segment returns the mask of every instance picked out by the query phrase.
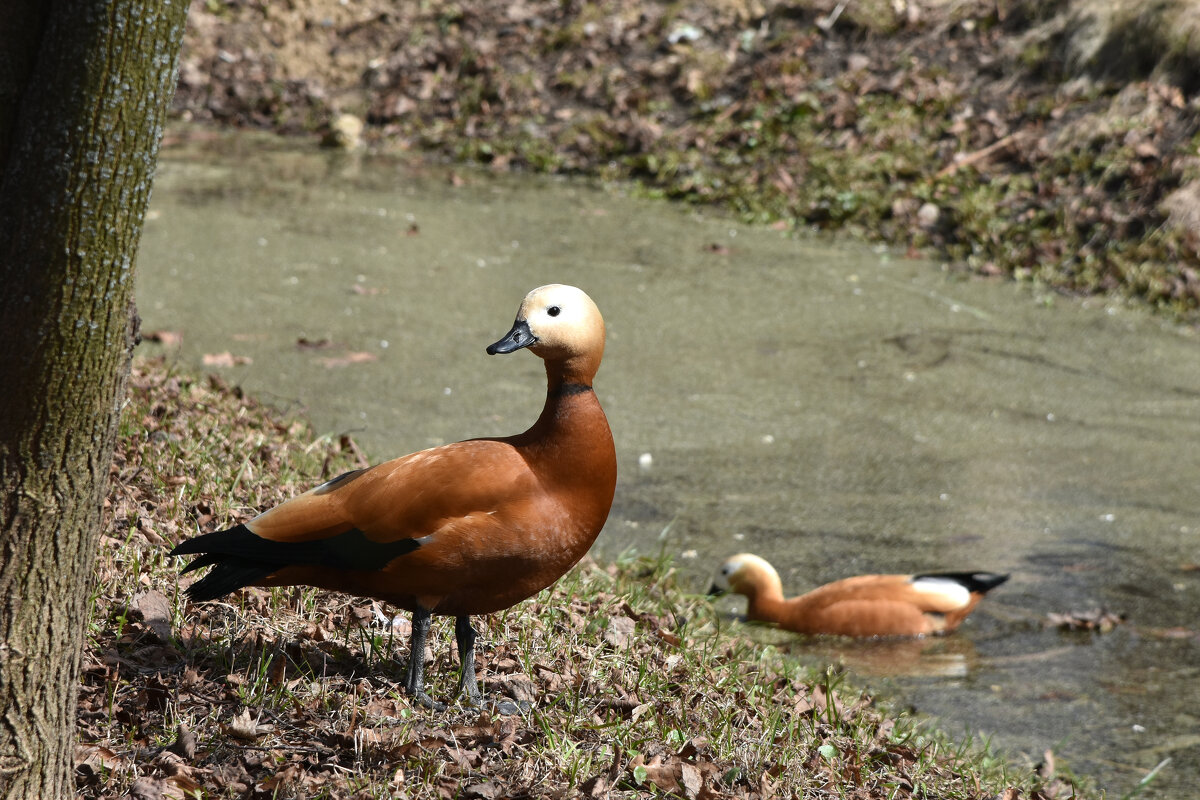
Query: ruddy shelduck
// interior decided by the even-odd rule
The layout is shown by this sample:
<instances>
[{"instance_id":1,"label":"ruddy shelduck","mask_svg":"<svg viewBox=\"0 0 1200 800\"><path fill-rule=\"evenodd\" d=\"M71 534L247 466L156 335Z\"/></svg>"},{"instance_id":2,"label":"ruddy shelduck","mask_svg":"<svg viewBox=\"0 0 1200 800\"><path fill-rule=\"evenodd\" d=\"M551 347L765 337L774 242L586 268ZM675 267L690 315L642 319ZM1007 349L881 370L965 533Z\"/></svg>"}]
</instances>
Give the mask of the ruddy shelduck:
<instances>
[{"instance_id":1,"label":"ruddy shelduck","mask_svg":"<svg viewBox=\"0 0 1200 800\"><path fill-rule=\"evenodd\" d=\"M710 593L734 592L748 598L747 617L751 620L774 623L787 630L807 634L827 634L857 637L892 636L919 636L949 633L959 626L988 591L1005 582L1009 576L982 572L953 572L910 575L892 574L861 575L832 582L795 598L785 599L778 573L767 561L753 554L743 553L729 558L720 566Z\"/></svg>"},{"instance_id":2,"label":"ruddy shelduck","mask_svg":"<svg viewBox=\"0 0 1200 800\"><path fill-rule=\"evenodd\" d=\"M193 538L176 546L171 555L199 554L183 572L211 565L211 571L186 590L194 601L212 600L249 585L269 587L302 584L380 599L414 614L405 688L418 703L436 707L424 690L424 647L433 614L453 616L462 672L458 689L475 705L481 698L475 675L473 615L497 612L530 597L560 578L587 553L607 520L616 487L616 461L613 437L592 386L605 346L605 325L596 304L579 288L556 284L533 289L522 302L510 332L485 350L494 355L526 348L543 359L547 377L547 396L540 416L526 432L510 437L473 439L424 450L371 467L342 474L239 525Z\"/></svg>"}]
</instances>

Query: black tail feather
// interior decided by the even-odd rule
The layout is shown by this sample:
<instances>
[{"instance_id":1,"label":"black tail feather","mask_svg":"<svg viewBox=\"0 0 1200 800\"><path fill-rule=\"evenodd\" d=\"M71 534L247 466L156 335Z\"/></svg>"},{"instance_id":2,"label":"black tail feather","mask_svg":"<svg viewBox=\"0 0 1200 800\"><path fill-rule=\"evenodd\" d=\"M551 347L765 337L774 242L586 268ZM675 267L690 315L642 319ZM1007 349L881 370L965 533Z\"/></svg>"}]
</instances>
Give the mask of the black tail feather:
<instances>
[{"instance_id":1,"label":"black tail feather","mask_svg":"<svg viewBox=\"0 0 1200 800\"><path fill-rule=\"evenodd\" d=\"M983 594L1006 582L1011 577L1007 574L998 574L982 572L944 572L942 573L926 573L914 576L914 579L925 578L938 578L952 580L959 583L973 593Z\"/></svg>"},{"instance_id":2,"label":"black tail feather","mask_svg":"<svg viewBox=\"0 0 1200 800\"><path fill-rule=\"evenodd\" d=\"M210 573L190 586L187 594L195 601L212 600L241 588L258 583L271 574L291 565L317 565L335 569L372 571L381 569L394 559L417 549L421 545L417 539L403 539L382 543L368 539L362 531L352 528L331 537L304 542L278 542L257 535L244 524L198 536L180 543L171 551L170 556L197 555L184 569L182 574L211 565Z\"/></svg>"},{"instance_id":3,"label":"black tail feather","mask_svg":"<svg viewBox=\"0 0 1200 800\"><path fill-rule=\"evenodd\" d=\"M232 558L228 558L215 564L209 573L188 587L186 592L191 601L198 602L214 600L240 589L257 583L278 569L278 565L266 565ZM188 566L192 568L196 562Z\"/></svg>"},{"instance_id":4,"label":"black tail feather","mask_svg":"<svg viewBox=\"0 0 1200 800\"><path fill-rule=\"evenodd\" d=\"M180 543L171 551L170 556L198 555L180 571L182 575L207 566L213 567L209 573L188 587L187 596L195 602L214 600L260 581L287 564L286 560L280 558L280 544L258 537L243 524L198 536Z\"/></svg>"},{"instance_id":5,"label":"black tail feather","mask_svg":"<svg viewBox=\"0 0 1200 800\"><path fill-rule=\"evenodd\" d=\"M201 535L181 542L171 551L170 556L178 556L195 554L216 555L234 555L255 560L275 561L279 558L280 549L288 547L288 545L263 538L255 534L243 523L230 528Z\"/></svg>"},{"instance_id":6,"label":"black tail feather","mask_svg":"<svg viewBox=\"0 0 1200 800\"><path fill-rule=\"evenodd\" d=\"M217 553L205 553L192 560L181 571L182 575L200 568L218 563L223 559L229 557L225 555Z\"/></svg>"}]
</instances>

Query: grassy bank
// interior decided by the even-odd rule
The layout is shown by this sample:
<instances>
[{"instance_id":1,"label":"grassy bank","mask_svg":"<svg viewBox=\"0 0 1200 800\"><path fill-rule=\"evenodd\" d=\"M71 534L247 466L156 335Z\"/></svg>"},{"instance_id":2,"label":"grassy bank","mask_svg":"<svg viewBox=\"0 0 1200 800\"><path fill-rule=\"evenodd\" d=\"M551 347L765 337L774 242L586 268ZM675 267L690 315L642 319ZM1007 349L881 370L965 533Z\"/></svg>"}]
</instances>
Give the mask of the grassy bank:
<instances>
[{"instance_id":1,"label":"grassy bank","mask_svg":"<svg viewBox=\"0 0 1200 800\"><path fill-rule=\"evenodd\" d=\"M310 0L282 9L263 0L194 4L175 109L184 118L310 134L345 112L367 122L365 140L378 148L411 150L490 165L639 182L649 193L726 208L748 220L793 228L841 231L944 258L966 271L1036 282L1066 292L1131 296L1187 320L1200 320L1200 184L1195 0L932 2L733 0L709 3L652 3L636 0L572 3L555 0L435 0L398 6L388 0Z\"/></svg>"},{"instance_id":2,"label":"grassy bank","mask_svg":"<svg viewBox=\"0 0 1200 800\"><path fill-rule=\"evenodd\" d=\"M246 590L222 602L190 606L179 591L178 563L164 556L173 541L251 514L361 461L353 442L314 438L309 428L214 380L175 374L160 362L137 364L113 468L109 533L101 543L79 708L78 782L81 797L158 796L269 797L757 797L1002 798L1068 796L1074 788L1010 766L993 754L952 740L848 686L838 670L810 671L730 631L704 599L681 591L670 563L634 558L606 566L586 561L534 600L476 622L480 630L479 666L486 693L522 704L523 713L509 716L454 705L440 715L412 705L399 690L408 623L374 602L307 589ZM446 699L456 683L451 628L441 620L431 636L430 693Z\"/></svg>"}]
</instances>

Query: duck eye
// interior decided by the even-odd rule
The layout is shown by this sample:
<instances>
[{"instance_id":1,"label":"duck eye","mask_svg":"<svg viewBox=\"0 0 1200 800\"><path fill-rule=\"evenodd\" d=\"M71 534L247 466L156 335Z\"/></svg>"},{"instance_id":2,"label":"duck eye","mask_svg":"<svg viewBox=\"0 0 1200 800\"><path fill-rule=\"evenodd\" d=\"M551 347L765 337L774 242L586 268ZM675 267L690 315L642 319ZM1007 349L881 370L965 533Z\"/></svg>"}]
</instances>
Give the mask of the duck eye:
<instances>
[{"instance_id":1,"label":"duck eye","mask_svg":"<svg viewBox=\"0 0 1200 800\"><path fill-rule=\"evenodd\" d=\"M558 316L561 312L560 306L552 306L547 309L548 315L552 317Z\"/></svg>"}]
</instances>

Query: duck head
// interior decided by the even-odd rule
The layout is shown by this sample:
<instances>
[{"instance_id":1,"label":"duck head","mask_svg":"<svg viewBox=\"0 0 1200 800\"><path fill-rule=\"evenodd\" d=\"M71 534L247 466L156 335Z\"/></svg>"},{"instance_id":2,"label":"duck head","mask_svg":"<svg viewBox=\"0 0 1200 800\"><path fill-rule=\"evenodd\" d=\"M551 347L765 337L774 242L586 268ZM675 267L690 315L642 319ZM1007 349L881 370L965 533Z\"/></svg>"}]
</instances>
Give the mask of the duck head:
<instances>
[{"instance_id":1,"label":"duck head","mask_svg":"<svg viewBox=\"0 0 1200 800\"><path fill-rule=\"evenodd\" d=\"M521 303L513 326L503 338L487 347L487 354L504 354L527 348L546 362L548 372L557 373L565 382L589 385L599 367L605 345L605 325L598 308L588 295L576 287L560 284L550 284L532 290Z\"/></svg>"},{"instance_id":2,"label":"duck head","mask_svg":"<svg viewBox=\"0 0 1200 800\"><path fill-rule=\"evenodd\" d=\"M757 596L782 597L782 585L776 570L765 560L758 556L746 552L729 557L722 563L708 592L713 596L730 592L743 595L752 599Z\"/></svg>"}]
</instances>

